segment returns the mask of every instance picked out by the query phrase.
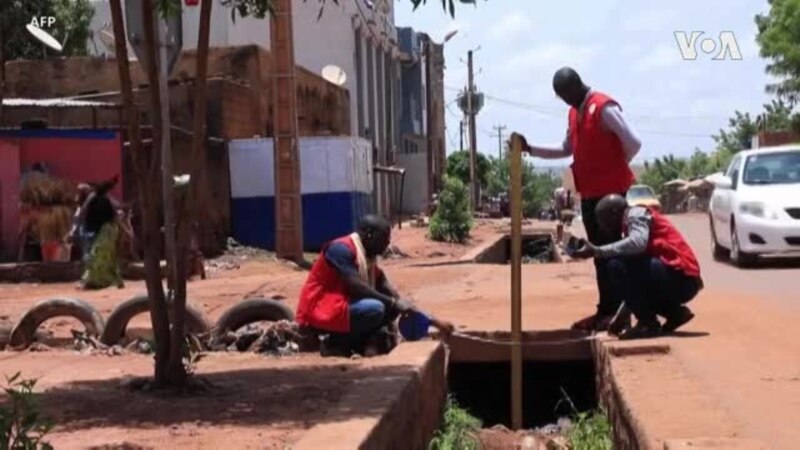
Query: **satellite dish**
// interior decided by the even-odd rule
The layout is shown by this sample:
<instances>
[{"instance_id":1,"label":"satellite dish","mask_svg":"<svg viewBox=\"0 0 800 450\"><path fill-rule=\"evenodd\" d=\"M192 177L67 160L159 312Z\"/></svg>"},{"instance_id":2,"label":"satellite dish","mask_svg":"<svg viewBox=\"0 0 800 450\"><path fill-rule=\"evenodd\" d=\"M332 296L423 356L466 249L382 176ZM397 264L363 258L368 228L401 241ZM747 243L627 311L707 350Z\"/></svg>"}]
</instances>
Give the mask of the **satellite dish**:
<instances>
[{"instance_id":1,"label":"satellite dish","mask_svg":"<svg viewBox=\"0 0 800 450\"><path fill-rule=\"evenodd\" d=\"M342 86L346 81L347 77L343 69L335 65L328 65L323 68L321 72L322 77L326 80L338 86Z\"/></svg>"},{"instance_id":2,"label":"satellite dish","mask_svg":"<svg viewBox=\"0 0 800 450\"><path fill-rule=\"evenodd\" d=\"M49 47L59 52L63 51L63 47L61 43L51 35L37 26L31 24L27 24L26 28L30 33L40 41Z\"/></svg>"},{"instance_id":3,"label":"satellite dish","mask_svg":"<svg viewBox=\"0 0 800 450\"><path fill-rule=\"evenodd\" d=\"M115 40L114 36L111 32L106 29L102 29L99 33L99 39L109 53L110 54L115 54Z\"/></svg>"}]
</instances>

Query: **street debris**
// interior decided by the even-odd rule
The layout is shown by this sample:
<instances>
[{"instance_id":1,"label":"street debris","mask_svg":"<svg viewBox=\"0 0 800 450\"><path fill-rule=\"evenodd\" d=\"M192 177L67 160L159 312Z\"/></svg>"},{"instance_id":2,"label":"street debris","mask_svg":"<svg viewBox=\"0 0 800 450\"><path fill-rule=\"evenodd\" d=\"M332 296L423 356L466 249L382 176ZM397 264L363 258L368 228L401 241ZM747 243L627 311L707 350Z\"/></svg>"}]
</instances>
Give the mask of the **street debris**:
<instances>
[{"instance_id":1,"label":"street debris","mask_svg":"<svg viewBox=\"0 0 800 450\"><path fill-rule=\"evenodd\" d=\"M209 345L211 351L227 351L250 352L280 357L290 356L299 353L299 344L300 336L298 327L296 323L283 320L265 327L254 324L248 325L234 332L227 332L213 339Z\"/></svg>"},{"instance_id":2,"label":"street debris","mask_svg":"<svg viewBox=\"0 0 800 450\"><path fill-rule=\"evenodd\" d=\"M532 239L523 243L522 254L522 264L535 264L548 263L553 261L553 255L554 249L551 237L541 237L543 238Z\"/></svg>"}]
</instances>

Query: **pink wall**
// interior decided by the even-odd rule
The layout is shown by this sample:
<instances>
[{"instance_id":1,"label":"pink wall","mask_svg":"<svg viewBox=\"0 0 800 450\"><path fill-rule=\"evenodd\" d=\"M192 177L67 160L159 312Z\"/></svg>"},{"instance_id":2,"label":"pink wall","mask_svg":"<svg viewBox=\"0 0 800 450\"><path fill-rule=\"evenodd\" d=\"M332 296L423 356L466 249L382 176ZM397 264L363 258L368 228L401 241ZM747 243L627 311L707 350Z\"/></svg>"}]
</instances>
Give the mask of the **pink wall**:
<instances>
[{"instance_id":1,"label":"pink wall","mask_svg":"<svg viewBox=\"0 0 800 450\"><path fill-rule=\"evenodd\" d=\"M20 182L19 161L19 149L16 143L0 139L0 257L13 259L16 246L19 221L19 186Z\"/></svg>"},{"instance_id":2,"label":"pink wall","mask_svg":"<svg viewBox=\"0 0 800 450\"><path fill-rule=\"evenodd\" d=\"M115 133L115 137L111 139L38 138L29 138L20 140L20 168L24 171L37 162L42 162L46 164L51 174L75 183L104 180L118 174L120 175L120 182L111 193L116 197L122 199L122 175L121 144L119 135Z\"/></svg>"},{"instance_id":3,"label":"pink wall","mask_svg":"<svg viewBox=\"0 0 800 450\"><path fill-rule=\"evenodd\" d=\"M102 130L14 130L12 131L0 131L0 197L2 216L2 232L0 254L7 258L14 255L19 224L19 188L21 173L29 169L35 163L40 162L46 165L51 174L74 183L105 180L115 175L120 175L120 181L111 194L122 200L123 175L122 170L121 139L118 132Z\"/></svg>"}]
</instances>

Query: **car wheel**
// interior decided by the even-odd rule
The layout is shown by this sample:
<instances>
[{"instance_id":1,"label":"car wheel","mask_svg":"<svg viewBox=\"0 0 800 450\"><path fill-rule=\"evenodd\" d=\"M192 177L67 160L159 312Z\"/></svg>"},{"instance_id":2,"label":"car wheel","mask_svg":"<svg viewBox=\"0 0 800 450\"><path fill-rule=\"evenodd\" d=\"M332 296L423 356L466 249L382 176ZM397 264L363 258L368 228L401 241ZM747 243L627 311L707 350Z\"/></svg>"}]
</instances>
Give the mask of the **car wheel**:
<instances>
[{"instance_id":1,"label":"car wheel","mask_svg":"<svg viewBox=\"0 0 800 450\"><path fill-rule=\"evenodd\" d=\"M731 243L730 258L732 263L738 267L742 268L751 267L755 265L757 261L757 255L747 253L742 251L741 248L735 223L732 223L731 230Z\"/></svg>"},{"instance_id":2,"label":"car wheel","mask_svg":"<svg viewBox=\"0 0 800 450\"><path fill-rule=\"evenodd\" d=\"M710 229L711 243L713 259L716 261L727 261L730 257L730 251L721 246L718 242L713 221L713 217L709 216L710 225Z\"/></svg>"}]
</instances>

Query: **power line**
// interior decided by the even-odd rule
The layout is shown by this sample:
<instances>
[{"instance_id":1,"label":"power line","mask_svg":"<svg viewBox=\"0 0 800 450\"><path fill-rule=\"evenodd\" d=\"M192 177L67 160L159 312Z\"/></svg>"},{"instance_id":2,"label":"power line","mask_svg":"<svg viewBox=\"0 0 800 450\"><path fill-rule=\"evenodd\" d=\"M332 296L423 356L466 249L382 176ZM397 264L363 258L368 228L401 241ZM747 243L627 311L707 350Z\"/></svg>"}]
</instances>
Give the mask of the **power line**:
<instances>
[{"instance_id":1,"label":"power line","mask_svg":"<svg viewBox=\"0 0 800 450\"><path fill-rule=\"evenodd\" d=\"M554 115L559 117L563 117L563 111L552 107L502 98L484 93L484 97L498 102L529 109L547 115ZM714 116L706 116L688 115L682 116L678 115L664 116L641 114L625 114L631 117L636 118L650 120L680 119L697 120L718 120L726 118ZM445 89L456 92L460 92L460 89L450 86Z\"/></svg>"},{"instance_id":2,"label":"power line","mask_svg":"<svg viewBox=\"0 0 800 450\"><path fill-rule=\"evenodd\" d=\"M500 103L505 104L536 113L549 118L555 118L561 120L564 118L563 114L548 111L539 106L532 105L527 103L504 99L489 95L484 93L484 98ZM692 133L658 130L646 128L638 128L637 126L636 130L643 133L683 137L710 138L711 134ZM458 89L447 87L448 90L461 92Z\"/></svg>"}]
</instances>

